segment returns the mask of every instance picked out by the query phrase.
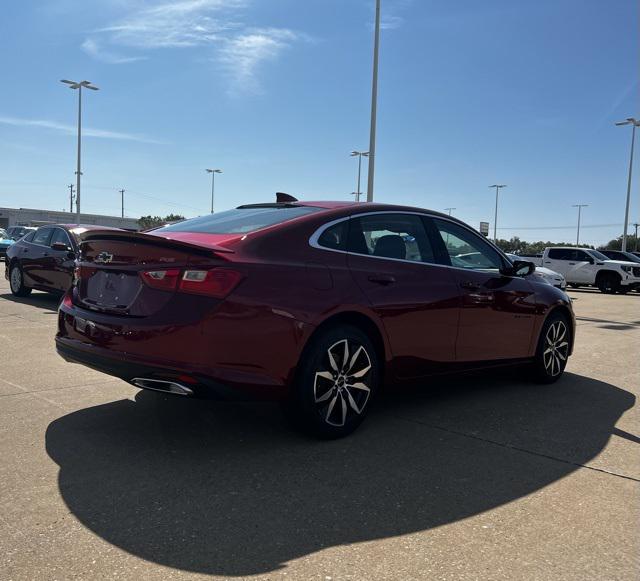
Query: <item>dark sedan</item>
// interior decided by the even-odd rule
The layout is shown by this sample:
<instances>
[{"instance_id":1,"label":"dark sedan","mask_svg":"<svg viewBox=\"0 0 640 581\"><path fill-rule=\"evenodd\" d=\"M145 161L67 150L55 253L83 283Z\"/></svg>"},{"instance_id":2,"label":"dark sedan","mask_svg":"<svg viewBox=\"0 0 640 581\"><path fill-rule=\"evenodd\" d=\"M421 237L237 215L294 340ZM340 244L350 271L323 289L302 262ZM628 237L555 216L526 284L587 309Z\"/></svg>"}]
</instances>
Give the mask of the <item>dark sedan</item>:
<instances>
[{"instance_id":1,"label":"dark sedan","mask_svg":"<svg viewBox=\"0 0 640 581\"><path fill-rule=\"evenodd\" d=\"M5 277L9 280L11 292L16 296L26 297L34 289L60 294L66 292L71 286L73 279L75 260L79 251L79 235L97 226L48 225L30 231L7 249L5 264Z\"/></svg>"},{"instance_id":2,"label":"dark sedan","mask_svg":"<svg viewBox=\"0 0 640 581\"><path fill-rule=\"evenodd\" d=\"M189 396L256 397L282 400L295 425L323 437L340 437L354 430L365 417L373 397L384 384L393 385L444 372L501 364L527 363L537 379L550 384L561 376L573 347L574 316L568 295L533 276L534 264L524 261L512 262L480 234L459 220L428 210L374 203L289 202L250 205L181 222L146 233L95 231L83 233L76 282L59 307L57 350L64 358L115 375L139 387ZM472 262L459 258L477 252Z\"/></svg>"}]
</instances>

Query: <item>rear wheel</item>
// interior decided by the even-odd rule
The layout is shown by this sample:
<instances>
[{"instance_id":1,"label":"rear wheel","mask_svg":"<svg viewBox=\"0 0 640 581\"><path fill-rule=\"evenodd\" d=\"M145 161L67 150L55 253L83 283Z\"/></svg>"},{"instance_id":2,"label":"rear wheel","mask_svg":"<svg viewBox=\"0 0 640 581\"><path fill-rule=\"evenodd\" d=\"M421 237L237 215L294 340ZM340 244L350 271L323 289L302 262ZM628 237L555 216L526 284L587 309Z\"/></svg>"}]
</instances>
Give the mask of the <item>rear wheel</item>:
<instances>
[{"instance_id":1,"label":"rear wheel","mask_svg":"<svg viewBox=\"0 0 640 581\"><path fill-rule=\"evenodd\" d=\"M545 322L542 329L534 362L537 379L543 383L552 383L558 380L564 372L569 354L571 336L567 317L560 313L552 313Z\"/></svg>"},{"instance_id":2,"label":"rear wheel","mask_svg":"<svg viewBox=\"0 0 640 581\"><path fill-rule=\"evenodd\" d=\"M364 420L379 382L379 364L373 343L363 331L350 325L342 325L326 330L313 339L301 358L296 381L290 398L285 407L287 415L296 428L318 437L329 439L343 437L354 431Z\"/></svg>"},{"instance_id":3,"label":"rear wheel","mask_svg":"<svg viewBox=\"0 0 640 581\"><path fill-rule=\"evenodd\" d=\"M24 281L23 273L21 268L19 264L15 263L10 268L10 288L13 295L20 297L25 297L32 293L32 289L25 286Z\"/></svg>"},{"instance_id":4,"label":"rear wheel","mask_svg":"<svg viewBox=\"0 0 640 581\"><path fill-rule=\"evenodd\" d=\"M608 272L604 272L597 278L596 285L602 293L607 294L615 294L619 290L620 286L620 277L614 273Z\"/></svg>"},{"instance_id":5,"label":"rear wheel","mask_svg":"<svg viewBox=\"0 0 640 581\"><path fill-rule=\"evenodd\" d=\"M576 289L580 288L581 285L574 283L569 283L569 285L571 288Z\"/></svg>"}]
</instances>

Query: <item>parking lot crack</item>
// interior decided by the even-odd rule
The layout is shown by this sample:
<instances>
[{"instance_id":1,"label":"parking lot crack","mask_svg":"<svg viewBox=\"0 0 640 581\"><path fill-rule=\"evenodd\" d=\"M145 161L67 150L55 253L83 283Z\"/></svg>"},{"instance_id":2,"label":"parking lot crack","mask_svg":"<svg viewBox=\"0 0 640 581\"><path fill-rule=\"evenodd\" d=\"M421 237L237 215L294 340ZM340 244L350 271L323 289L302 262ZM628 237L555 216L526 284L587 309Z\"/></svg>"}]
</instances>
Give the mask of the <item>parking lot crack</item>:
<instances>
[{"instance_id":1,"label":"parking lot crack","mask_svg":"<svg viewBox=\"0 0 640 581\"><path fill-rule=\"evenodd\" d=\"M503 442L501 442L480 436L424 422L418 420L395 415L397 419L421 425L459 436L472 439L497 446L558 462L575 466L636 482L640 482L640 478L635 477L604 469L580 463L520 447Z\"/></svg>"}]
</instances>

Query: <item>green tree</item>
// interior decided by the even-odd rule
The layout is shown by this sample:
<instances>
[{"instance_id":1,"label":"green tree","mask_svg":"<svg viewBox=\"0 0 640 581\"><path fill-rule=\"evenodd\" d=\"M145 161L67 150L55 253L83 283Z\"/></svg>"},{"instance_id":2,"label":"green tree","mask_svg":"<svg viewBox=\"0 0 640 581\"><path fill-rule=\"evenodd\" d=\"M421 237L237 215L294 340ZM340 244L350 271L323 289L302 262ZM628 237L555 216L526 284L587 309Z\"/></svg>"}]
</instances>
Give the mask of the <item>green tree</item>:
<instances>
[{"instance_id":1,"label":"green tree","mask_svg":"<svg viewBox=\"0 0 640 581\"><path fill-rule=\"evenodd\" d=\"M622 235L618 237L599 247L600 250L622 250ZM629 235L627 238L627 251L637 251L639 247L638 240L635 235Z\"/></svg>"},{"instance_id":2,"label":"green tree","mask_svg":"<svg viewBox=\"0 0 640 581\"><path fill-rule=\"evenodd\" d=\"M142 216L138 221L139 226L143 230L147 230L165 225L165 224L170 223L181 221L185 219L185 217L181 215L173 214L169 214L163 218L159 216Z\"/></svg>"}]
</instances>

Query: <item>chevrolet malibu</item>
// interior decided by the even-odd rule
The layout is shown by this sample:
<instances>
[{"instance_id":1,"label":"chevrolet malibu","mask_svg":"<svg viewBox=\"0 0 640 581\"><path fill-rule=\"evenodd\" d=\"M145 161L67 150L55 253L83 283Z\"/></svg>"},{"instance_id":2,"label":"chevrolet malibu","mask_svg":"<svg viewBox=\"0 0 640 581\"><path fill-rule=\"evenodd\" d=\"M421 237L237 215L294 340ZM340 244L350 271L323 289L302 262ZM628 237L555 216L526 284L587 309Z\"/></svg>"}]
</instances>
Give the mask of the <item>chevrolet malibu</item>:
<instances>
[{"instance_id":1,"label":"chevrolet malibu","mask_svg":"<svg viewBox=\"0 0 640 581\"><path fill-rule=\"evenodd\" d=\"M533 276L534 264L510 259L465 223L434 211L376 203L300 202L288 196L287 201L250 205L177 223L145 233L94 230L83 233L74 284L59 307L57 350L62 357L124 379L137 387L188 396L281 400L290 419L300 428L326 439L350 434L363 421L376 394L384 387L422 380L442 373L509 364L527 364L541 382L552 383L561 376L573 347L575 323L571 303L565 293ZM473 252L474 261L463 259Z\"/></svg>"}]
</instances>

